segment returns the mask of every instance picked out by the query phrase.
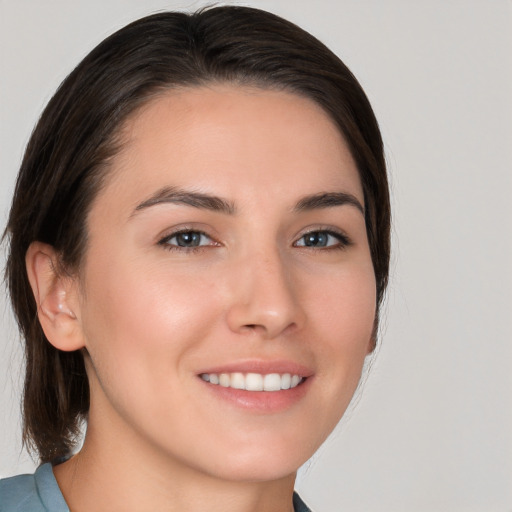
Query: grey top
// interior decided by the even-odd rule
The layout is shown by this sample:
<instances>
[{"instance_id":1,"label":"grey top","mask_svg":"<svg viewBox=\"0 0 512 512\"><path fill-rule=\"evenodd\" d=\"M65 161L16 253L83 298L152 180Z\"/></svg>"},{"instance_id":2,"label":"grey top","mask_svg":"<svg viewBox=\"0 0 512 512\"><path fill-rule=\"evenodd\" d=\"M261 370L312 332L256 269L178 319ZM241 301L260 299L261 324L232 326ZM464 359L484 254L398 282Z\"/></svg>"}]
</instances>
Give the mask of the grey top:
<instances>
[{"instance_id":1,"label":"grey top","mask_svg":"<svg viewBox=\"0 0 512 512\"><path fill-rule=\"evenodd\" d=\"M53 472L51 464L47 463L40 466L34 474L26 474L0 480L0 512L69 512L69 509L59 488ZM311 512L298 495L294 492L293 501L295 512Z\"/></svg>"}]
</instances>

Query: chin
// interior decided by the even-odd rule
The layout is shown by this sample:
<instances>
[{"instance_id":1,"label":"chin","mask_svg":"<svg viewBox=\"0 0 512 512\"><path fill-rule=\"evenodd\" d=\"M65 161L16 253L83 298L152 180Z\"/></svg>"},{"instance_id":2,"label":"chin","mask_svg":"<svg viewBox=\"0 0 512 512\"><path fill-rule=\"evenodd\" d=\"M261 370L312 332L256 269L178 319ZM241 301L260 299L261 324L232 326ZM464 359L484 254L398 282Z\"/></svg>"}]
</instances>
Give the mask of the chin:
<instances>
[{"instance_id":1,"label":"chin","mask_svg":"<svg viewBox=\"0 0 512 512\"><path fill-rule=\"evenodd\" d=\"M234 465L224 462L213 469L212 476L228 481L239 482L263 482L276 481L296 476L296 472L303 462L281 460L277 465L274 461L264 460L260 458L259 460L253 460L237 461Z\"/></svg>"},{"instance_id":2,"label":"chin","mask_svg":"<svg viewBox=\"0 0 512 512\"><path fill-rule=\"evenodd\" d=\"M297 471L315 452L321 442L309 442L303 439L290 443L290 438L286 444L279 440L269 440L267 444L255 443L238 447L232 446L224 452L223 456L215 457L216 463L212 465L210 459L208 473L225 480L243 482L257 482L274 481L294 476Z\"/></svg>"}]
</instances>

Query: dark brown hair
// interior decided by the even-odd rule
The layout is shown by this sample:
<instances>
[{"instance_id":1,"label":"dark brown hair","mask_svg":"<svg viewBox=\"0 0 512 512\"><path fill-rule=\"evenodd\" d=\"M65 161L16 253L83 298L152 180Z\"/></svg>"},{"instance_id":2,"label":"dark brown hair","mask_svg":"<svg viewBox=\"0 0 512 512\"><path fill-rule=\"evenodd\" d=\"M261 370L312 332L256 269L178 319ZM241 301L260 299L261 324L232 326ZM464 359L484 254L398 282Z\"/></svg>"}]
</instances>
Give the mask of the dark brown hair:
<instances>
[{"instance_id":1,"label":"dark brown hair","mask_svg":"<svg viewBox=\"0 0 512 512\"><path fill-rule=\"evenodd\" d=\"M87 246L86 219L93 199L100 189L110 159L117 151L116 137L127 117L156 94L174 87L193 86L214 82L227 82L288 90L309 98L321 106L336 123L347 142L358 168L364 192L366 225L377 285L377 300L380 305L387 284L389 257L390 206L382 141L376 120L365 93L347 67L317 39L293 24L274 15L254 8L225 6L205 9L192 14L174 12L160 13L135 21L100 43L63 82L45 109L29 141L18 177L6 232L10 244L6 274L13 307L25 342L26 370L23 407L25 445L37 451L42 462L68 455L72 449L82 420L86 419L89 406L89 388L81 351L65 352L56 349L47 341L37 318L37 307L29 284L25 267L25 254L33 240L50 244L60 253L62 269L76 273Z\"/></svg>"}]
</instances>

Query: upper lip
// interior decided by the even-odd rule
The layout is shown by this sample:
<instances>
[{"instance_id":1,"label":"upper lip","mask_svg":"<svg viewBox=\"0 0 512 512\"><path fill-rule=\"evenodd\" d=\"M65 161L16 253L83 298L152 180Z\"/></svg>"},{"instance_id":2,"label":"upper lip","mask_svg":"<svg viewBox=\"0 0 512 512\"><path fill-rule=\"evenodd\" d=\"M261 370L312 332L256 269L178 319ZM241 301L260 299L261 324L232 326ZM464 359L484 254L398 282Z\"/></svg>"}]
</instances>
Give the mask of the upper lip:
<instances>
[{"instance_id":1,"label":"upper lip","mask_svg":"<svg viewBox=\"0 0 512 512\"><path fill-rule=\"evenodd\" d=\"M198 372L199 375L204 374L239 373L257 373L265 375L275 373L280 374L284 374L288 373L293 375L297 375L301 377L309 377L313 375L312 369L306 366L296 362L284 360L244 360L242 361L235 361L223 364L212 366Z\"/></svg>"}]
</instances>

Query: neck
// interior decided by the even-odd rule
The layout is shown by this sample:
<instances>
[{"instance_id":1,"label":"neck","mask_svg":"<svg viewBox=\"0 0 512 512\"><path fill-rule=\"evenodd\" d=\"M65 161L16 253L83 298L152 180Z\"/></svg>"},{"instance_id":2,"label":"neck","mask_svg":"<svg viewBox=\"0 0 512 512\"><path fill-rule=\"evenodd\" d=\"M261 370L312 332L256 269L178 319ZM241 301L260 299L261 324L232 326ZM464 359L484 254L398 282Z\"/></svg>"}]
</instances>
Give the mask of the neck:
<instances>
[{"instance_id":1,"label":"neck","mask_svg":"<svg viewBox=\"0 0 512 512\"><path fill-rule=\"evenodd\" d=\"M159 450L141 446L136 435L114 435L107 439L90 425L82 450L68 461L54 468L56 478L71 511L78 512L103 509L115 512L140 512L158 510L164 512L184 511L192 512L208 510L212 512L274 512L293 511L292 497L295 473L276 480L262 481L234 481L207 474L162 454Z\"/></svg>"}]
</instances>

